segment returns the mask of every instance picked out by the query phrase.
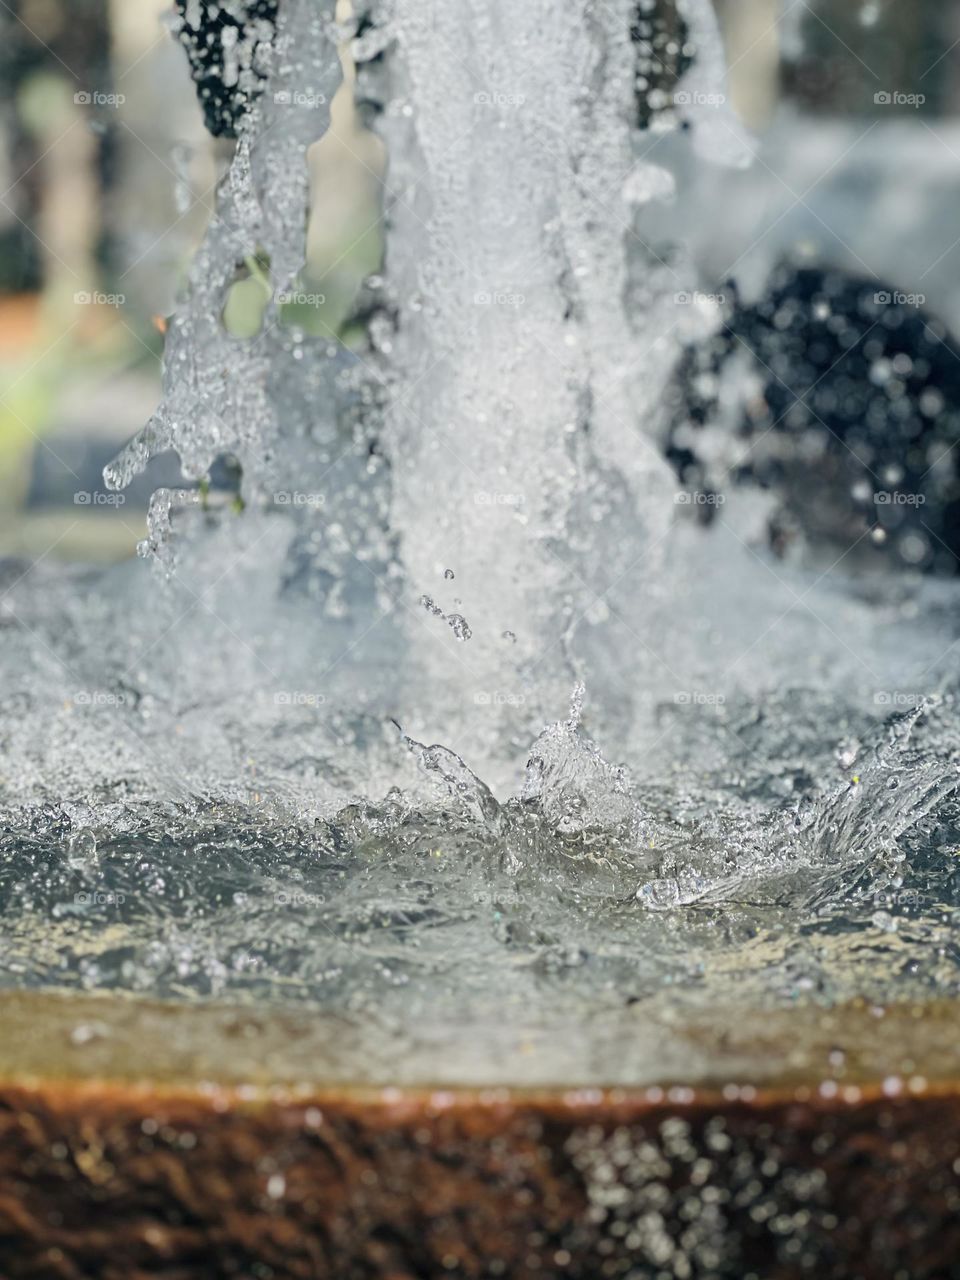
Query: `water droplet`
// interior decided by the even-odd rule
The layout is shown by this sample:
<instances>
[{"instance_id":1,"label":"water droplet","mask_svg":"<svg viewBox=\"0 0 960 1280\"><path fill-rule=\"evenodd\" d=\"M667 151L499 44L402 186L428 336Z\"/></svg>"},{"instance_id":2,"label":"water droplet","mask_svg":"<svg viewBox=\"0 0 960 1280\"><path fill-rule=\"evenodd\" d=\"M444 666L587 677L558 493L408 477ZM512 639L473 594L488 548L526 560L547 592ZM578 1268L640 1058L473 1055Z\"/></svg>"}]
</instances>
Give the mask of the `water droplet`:
<instances>
[{"instance_id":1,"label":"water droplet","mask_svg":"<svg viewBox=\"0 0 960 1280\"><path fill-rule=\"evenodd\" d=\"M76 870L89 870L97 864L97 842L92 830L82 830L71 836L68 842L67 851L67 861L69 866Z\"/></svg>"},{"instance_id":2,"label":"water droplet","mask_svg":"<svg viewBox=\"0 0 960 1280\"><path fill-rule=\"evenodd\" d=\"M457 640L466 641L470 639L473 633L466 620L461 614L450 614L447 620Z\"/></svg>"},{"instance_id":3,"label":"water droplet","mask_svg":"<svg viewBox=\"0 0 960 1280\"><path fill-rule=\"evenodd\" d=\"M93 1042L109 1038L111 1034L110 1028L106 1024L95 1022L91 1023L82 1023L75 1026L70 1033L70 1041L74 1046L81 1047Z\"/></svg>"}]
</instances>

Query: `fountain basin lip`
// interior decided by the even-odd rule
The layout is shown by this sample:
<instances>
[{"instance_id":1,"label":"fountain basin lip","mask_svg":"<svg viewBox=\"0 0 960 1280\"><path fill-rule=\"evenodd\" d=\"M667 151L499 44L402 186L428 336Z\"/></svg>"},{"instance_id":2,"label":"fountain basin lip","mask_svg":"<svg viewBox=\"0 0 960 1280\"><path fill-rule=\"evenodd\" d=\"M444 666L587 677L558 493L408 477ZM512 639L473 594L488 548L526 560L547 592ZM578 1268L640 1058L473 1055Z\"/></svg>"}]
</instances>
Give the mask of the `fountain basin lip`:
<instances>
[{"instance_id":1,"label":"fountain basin lip","mask_svg":"<svg viewBox=\"0 0 960 1280\"><path fill-rule=\"evenodd\" d=\"M741 1186L744 1165L758 1178L770 1162L775 1180L759 1194L784 1196L785 1210L803 1213L805 1248L829 1260L831 1277L885 1280L896 1270L923 1277L945 1275L957 1253L958 1229L950 1173L960 1150L960 1071L946 1072L959 1025L952 1006L903 1006L878 1019L867 1006L834 1010L785 1010L783 1018L731 1023L725 1043L718 1026L676 1029L676 1042L686 1053L703 1036L716 1056L711 1071L613 1086L540 1084L436 1084L396 1066L393 1083L336 1075L324 1043L344 1025L310 1010L185 1004L79 993L0 992L0 1185L8 1229L0 1232L0 1273L14 1277L233 1276L259 1264L276 1276L444 1280L456 1257L459 1275L527 1274L535 1241L540 1275L558 1275L551 1263L563 1249L574 1277L594 1276L614 1237L590 1210L597 1177L624 1150L640 1159L623 1173L628 1206L647 1184L649 1152L672 1170L663 1187L677 1183L668 1221L678 1234L689 1224L682 1209L702 1188L694 1173L711 1167L711 1186ZM749 1248L755 1274L785 1279L779 1231L758 1231L753 1200L731 1196L719 1246L736 1261ZM896 1039L913 1030L904 1054L938 1069L897 1082L875 1078ZM787 1031L813 1052L788 1070L767 1048ZM738 1052L763 1033L754 1079L748 1084ZM858 1036L888 1017L892 1035L854 1050ZM843 1071L836 1068L841 1034L848 1053Z\"/></svg>"},{"instance_id":2,"label":"fountain basin lip","mask_svg":"<svg viewBox=\"0 0 960 1280\"><path fill-rule=\"evenodd\" d=\"M0 1087L20 1092L49 1091L77 1096L98 1094L209 1097L213 1105L307 1105L312 1101L397 1115L414 1111L439 1117L448 1112L526 1108L611 1116L648 1109L746 1105L755 1110L797 1102L829 1110L912 1099L960 1096L960 1008L950 1000L890 1004L881 1012L864 1000L829 1008L809 1004L774 1010L717 1009L665 1022L652 1007L631 1031L649 1047L631 1074L614 1068L578 1069L575 1077L552 1074L549 1035L533 1053L509 1055L480 1075L462 1055L463 1028L451 1028L449 1064L445 1067L442 1043L404 1054L395 1043L369 1057L361 1029L340 1016L296 1006L146 999L119 993L87 993L59 990L9 990L0 992Z\"/></svg>"}]
</instances>

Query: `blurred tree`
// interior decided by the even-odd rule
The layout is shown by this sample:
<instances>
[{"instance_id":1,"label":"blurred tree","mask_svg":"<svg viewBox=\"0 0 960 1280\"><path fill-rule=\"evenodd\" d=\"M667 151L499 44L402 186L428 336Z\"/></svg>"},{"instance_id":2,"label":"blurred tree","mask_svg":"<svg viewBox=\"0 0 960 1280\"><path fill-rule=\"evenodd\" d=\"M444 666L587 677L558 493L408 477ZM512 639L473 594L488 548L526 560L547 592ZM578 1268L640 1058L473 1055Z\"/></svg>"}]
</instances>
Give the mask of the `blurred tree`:
<instances>
[{"instance_id":1,"label":"blurred tree","mask_svg":"<svg viewBox=\"0 0 960 1280\"><path fill-rule=\"evenodd\" d=\"M48 153L56 164L57 142L77 121L61 111L55 92L48 95L50 110L46 110L30 87L59 80L73 97L110 91L110 40L106 0L6 0L0 10L0 145L3 157L3 188L0 197L0 292L37 291L43 286L52 258L38 229L50 221L43 209L50 168L42 163ZM95 184L102 188L109 182L111 155L109 137L101 136L92 148ZM58 154L68 155L66 147Z\"/></svg>"},{"instance_id":2,"label":"blurred tree","mask_svg":"<svg viewBox=\"0 0 960 1280\"><path fill-rule=\"evenodd\" d=\"M778 20L782 11L781 0L714 0L721 27L729 70L729 88L733 103L740 117L751 129L763 129L768 125L775 111L779 92L781 24Z\"/></svg>"},{"instance_id":3,"label":"blurred tree","mask_svg":"<svg viewBox=\"0 0 960 1280\"><path fill-rule=\"evenodd\" d=\"M672 103L673 93L680 78L693 61L686 47L688 36L686 24L681 17L675 0L662 0L653 7L645 0L639 0L635 8L631 29L631 37L637 50L636 106L638 122L641 128L647 128L656 114Z\"/></svg>"},{"instance_id":4,"label":"blurred tree","mask_svg":"<svg viewBox=\"0 0 960 1280\"><path fill-rule=\"evenodd\" d=\"M939 0L896 0L805 0L788 20L799 25L799 37L783 62L783 86L785 93L809 111L842 115L874 114L879 104L888 111L916 112L917 106L878 101L877 95L923 95L919 110L928 114L941 114L947 107L954 67L949 50L958 37L956 8Z\"/></svg>"}]
</instances>

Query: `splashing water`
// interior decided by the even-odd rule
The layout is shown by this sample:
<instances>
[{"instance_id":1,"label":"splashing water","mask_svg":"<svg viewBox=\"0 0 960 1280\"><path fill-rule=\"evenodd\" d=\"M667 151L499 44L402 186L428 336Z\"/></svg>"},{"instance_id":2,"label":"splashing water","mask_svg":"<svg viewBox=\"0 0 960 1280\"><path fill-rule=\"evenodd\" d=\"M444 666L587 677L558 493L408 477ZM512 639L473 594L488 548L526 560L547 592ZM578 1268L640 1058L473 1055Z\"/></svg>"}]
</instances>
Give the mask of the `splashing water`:
<instances>
[{"instance_id":1,"label":"splashing water","mask_svg":"<svg viewBox=\"0 0 960 1280\"><path fill-rule=\"evenodd\" d=\"M532 1025L557 1020L582 1028L553 1070L585 1074L591 1026L634 1003L736 1000L746 1004L954 991L960 976L943 942L956 921L957 712L948 666L957 598L949 584L854 583L835 572L770 562L755 549L762 502L734 494L709 537L682 515L660 449L664 394L685 343L718 327L717 307L698 301L690 253L644 220L684 201L690 167L747 164L753 146L724 102L720 38L707 0L654 9L633 3L380 0L362 7L345 33L317 0L287 0L265 55L266 86L240 127L235 157L167 343L163 405L106 473L119 489L157 453L174 448L190 481L228 454L242 471L239 515L189 489L156 494L142 563L101 574L36 567L3 585L4 683L0 776L4 982L320 1001L410 1041L465 1024L483 1053L513 1055ZM327 130L344 35L352 37L361 110L387 146L385 267L357 301L368 335L359 350L299 330L284 310L303 280L308 194L306 151ZM222 324L228 290L251 278L264 286L260 332L245 340ZM629 1053L606 1073L630 1076Z\"/></svg>"}]
</instances>

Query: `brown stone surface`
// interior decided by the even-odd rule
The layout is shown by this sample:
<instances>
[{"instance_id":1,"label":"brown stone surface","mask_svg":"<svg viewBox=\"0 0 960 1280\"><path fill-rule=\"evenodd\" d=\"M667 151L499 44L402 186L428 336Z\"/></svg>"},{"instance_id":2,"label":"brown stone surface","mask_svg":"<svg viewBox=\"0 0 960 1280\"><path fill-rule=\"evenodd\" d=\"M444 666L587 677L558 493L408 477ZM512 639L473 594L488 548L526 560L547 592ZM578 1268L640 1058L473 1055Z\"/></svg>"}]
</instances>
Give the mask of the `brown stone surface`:
<instances>
[{"instance_id":1,"label":"brown stone surface","mask_svg":"<svg viewBox=\"0 0 960 1280\"><path fill-rule=\"evenodd\" d=\"M211 1277L431 1280L435 1277L689 1277L932 1280L960 1276L960 1091L943 1075L955 1026L949 1009L894 1012L887 1049L914 1073L869 1081L880 1050L875 1044L857 1064L849 1048L812 1051L804 1084L787 1067L795 1052L768 1053L768 1080L719 1086L731 1048L716 1041L716 1081L648 1082L629 1089L355 1087L326 1083L322 1041L335 1033L321 1020L225 1009L187 1009L90 998L0 997L0 1276L111 1280ZM789 1015L764 1019L768 1046L788 1034ZM865 1035L867 1010L847 1010L844 1019L854 1035ZM835 1042L838 1024L821 1014L805 1030L823 1026ZM920 1076L926 1046L934 1069ZM221 1070L215 1084L209 1063L219 1058Z\"/></svg>"}]
</instances>

